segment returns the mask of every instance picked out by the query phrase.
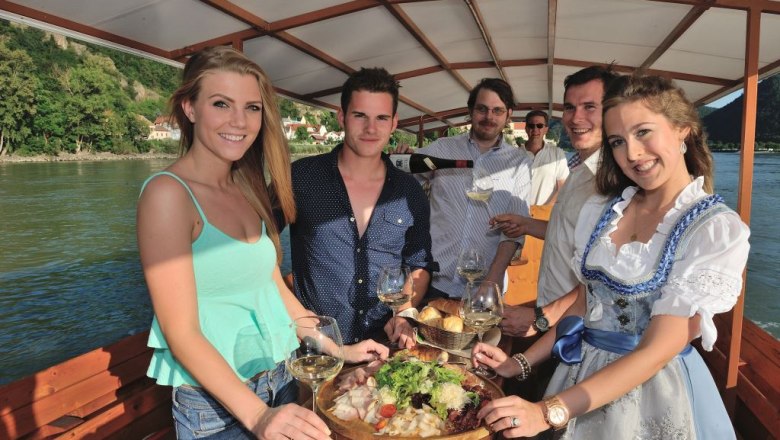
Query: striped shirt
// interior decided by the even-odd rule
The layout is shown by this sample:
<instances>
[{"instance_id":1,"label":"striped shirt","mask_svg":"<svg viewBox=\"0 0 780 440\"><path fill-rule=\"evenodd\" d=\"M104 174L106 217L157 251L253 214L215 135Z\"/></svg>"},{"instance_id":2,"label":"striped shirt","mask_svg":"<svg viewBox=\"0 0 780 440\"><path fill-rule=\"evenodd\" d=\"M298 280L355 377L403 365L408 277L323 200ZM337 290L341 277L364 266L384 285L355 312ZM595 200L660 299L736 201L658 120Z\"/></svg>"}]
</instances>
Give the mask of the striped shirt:
<instances>
[{"instance_id":1,"label":"striped shirt","mask_svg":"<svg viewBox=\"0 0 780 440\"><path fill-rule=\"evenodd\" d=\"M573 155L569 158L567 164L570 171L574 171L575 167L576 168L583 163L583 162L578 151L575 151Z\"/></svg>"},{"instance_id":2,"label":"striped shirt","mask_svg":"<svg viewBox=\"0 0 780 440\"><path fill-rule=\"evenodd\" d=\"M467 133L459 136L442 138L416 152L437 157L452 159L473 160L475 166L488 170L492 176L494 189L487 208L484 203L474 201L466 197L466 189L471 185L471 170L451 168L415 175L419 181L430 183L431 227L432 250L435 261L440 264L440 271L432 275L431 286L454 297L461 297L467 281L459 276L456 269L457 258L462 248L469 246L478 248L483 254L489 267L501 242L509 239L497 230L489 230L489 220L491 216L506 212L528 216L531 185L531 161L524 152L502 141L483 154ZM514 240L522 245L523 237Z\"/></svg>"}]
</instances>

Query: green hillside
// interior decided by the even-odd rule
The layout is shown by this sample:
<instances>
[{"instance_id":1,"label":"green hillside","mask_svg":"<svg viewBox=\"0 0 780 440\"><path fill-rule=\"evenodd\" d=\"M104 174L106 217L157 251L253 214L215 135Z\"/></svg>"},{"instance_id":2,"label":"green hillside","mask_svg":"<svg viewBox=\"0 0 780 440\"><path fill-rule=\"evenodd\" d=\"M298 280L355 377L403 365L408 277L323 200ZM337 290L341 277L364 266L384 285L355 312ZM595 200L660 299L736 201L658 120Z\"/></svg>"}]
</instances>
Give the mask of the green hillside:
<instances>
[{"instance_id":1,"label":"green hillside","mask_svg":"<svg viewBox=\"0 0 780 440\"><path fill-rule=\"evenodd\" d=\"M758 86L758 104L756 130L756 149L772 149L780 152L780 75L776 75L760 82ZM715 149L738 149L741 135L741 122L744 97L740 96L731 103L704 116L703 121L708 133L711 147Z\"/></svg>"},{"instance_id":2,"label":"green hillside","mask_svg":"<svg viewBox=\"0 0 780 440\"><path fill-rule=\"evenodd\" d=\"M0 155L12 154L21 155L91 152L135 153L148 151L156 145L144 140L148 134L150 122L157 116L165 113L166 99L178 83L179 71L174 67L94 45L74 41L64 37L7 21L0 21L0 97Z\"/></svg>"},{"instance_id":3,"label":"green hillside","mask_svg":"<svg viewBox=\"0 0 780 440\"><path fill-rule=\"evenodd\" d=\"M172 66L96 45L85 43L27 26L0 20L0 149L0 155L57 155L61 153L108 152L119 154L143 153L149 151L174 152L179 149L175 141L146 141L150 125L159 116L167 114L167 98L173 93L180 79L180 70ZM282 118L305 119L308 124L324 124L330 132L340 130L335 113L280 98L278 103Z\"/></svg>"}]
</instances>

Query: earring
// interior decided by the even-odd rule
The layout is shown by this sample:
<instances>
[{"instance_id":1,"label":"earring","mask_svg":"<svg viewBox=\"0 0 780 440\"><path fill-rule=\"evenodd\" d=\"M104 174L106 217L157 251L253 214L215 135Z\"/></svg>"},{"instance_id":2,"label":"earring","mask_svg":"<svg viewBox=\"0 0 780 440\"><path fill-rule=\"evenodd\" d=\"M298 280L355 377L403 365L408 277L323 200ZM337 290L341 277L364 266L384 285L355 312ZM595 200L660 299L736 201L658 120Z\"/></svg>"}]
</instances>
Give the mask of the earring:
<instances>
[{"instance_id":1,"label":"earring","mask_svg":"<svg viewBox=\"0 0 780 440\"><path fill-rule=\"evenodd\" d=\"M680 153L684 155L687 151L687 146L685 142L683 141L680 146Z\"/></svg>"}]
</instances>

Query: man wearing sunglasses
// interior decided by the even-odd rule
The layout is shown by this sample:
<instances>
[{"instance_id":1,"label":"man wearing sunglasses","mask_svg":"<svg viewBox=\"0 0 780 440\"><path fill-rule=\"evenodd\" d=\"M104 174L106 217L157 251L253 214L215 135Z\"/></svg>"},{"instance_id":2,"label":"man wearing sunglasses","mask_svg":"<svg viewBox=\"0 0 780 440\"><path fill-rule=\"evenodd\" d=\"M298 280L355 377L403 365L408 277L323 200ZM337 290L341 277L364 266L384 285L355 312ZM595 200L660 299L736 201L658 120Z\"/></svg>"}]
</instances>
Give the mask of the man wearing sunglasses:
<instances>
[{"instance_id":1,"label":"man wearing sunglasses","mask_svg":"<svg viewBox=\"0 0 780 440\"><path fill-rule=\"evenodd\" d=\"M554 202L560 189L569 174L565 153L554 144L545 140L545 136L548 130L548 114L537 109L527 114L525 120L526 124L525 129L528 135L528 139L524 146L525 151L533 162L531 173L532 177L531 205L546 205Z\"/></svg>"},{"instance_id":2,"label":"man wearing sunglasses","mask_svg":"<svg viewBox=\"0 0 780 440\"><path fill-rule=\"evenodd\" d=\"M429 184L430 193L432 253L441 270L433 274L426 301L438 297L461 298L464 292L466 280L457 274L457 258L463 248L475 248L482 254L487 264L485 279L502 285L505 271L516 250L523 242L523 236L512 239L505 236L496 228L490 228L489 222L492 215L501 212L510 212L529 216L530 172L531 160L521 151L504 141L503 131L510 119L515 100L510 84L499 78L487 78L480 81L471 91L467 103L472 129L466 133L437 140L417 152L437 157L474 161L474 170L450 168L415 175L421 182ZM471 185L473 172L486 172L492 181L493 192L485 203L469 199L465 192Z\"/></svg>"}]
</instances>

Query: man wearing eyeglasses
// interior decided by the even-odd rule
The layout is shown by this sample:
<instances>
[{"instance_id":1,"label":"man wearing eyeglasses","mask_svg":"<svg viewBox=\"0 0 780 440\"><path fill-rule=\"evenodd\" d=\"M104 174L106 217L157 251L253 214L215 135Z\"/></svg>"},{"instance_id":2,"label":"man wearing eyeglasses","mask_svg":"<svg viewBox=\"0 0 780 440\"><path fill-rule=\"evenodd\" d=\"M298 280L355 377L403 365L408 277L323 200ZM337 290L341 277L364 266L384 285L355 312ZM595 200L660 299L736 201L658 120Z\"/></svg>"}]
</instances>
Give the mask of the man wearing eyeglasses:
<instances>
[{"instance_id":1,"label":"man wearing eyeglasses","mask_svg":"<svg viewBox=\"0 0 780 440\"><path fill-rule=\"evenodd\" d=\"M529 212L529 197L531 188L530 159L521 151L504 141L503 131L511 117L514 98L511 86L500 78L487 78L480 81L470 93L467 103L472 126L468 133L439 139L417 152L437 157L474 161L474 167L488 172L493 183L493 192L486 204L466 197L466 190L471 186L472 170L462 169L441 169L415 176L430 187L430 194L432 251L434 258L440 265L440 271L433 274L426 300L437 297L462 297L467 281L457 274L457 259L461 250L468 247L478 249L489 264L484 278L502 285L504 272L517 248L523 244L523 236L511 240L498 230L490 228L489 221L492 215L502 212L512 212L527 216Z\"/></svg>"},{"instance_id":2,"label":"man wearing eyeglasses","mask_svg":"<svg viewBox=\"0 0 780 440\"><path fill-rule=\"evenodd\" d=\"M560 189L569 174L565 153L554 144L545 140L545 136L548 130L548 114L537 109L527 114L525 120L526 124L525 129L528 135L528 139L524 146L524 149L533 162L531 171L532 179L532 187L530 201L532 205L546 205L554 202Z\"/></svg>"}]
</instances>

